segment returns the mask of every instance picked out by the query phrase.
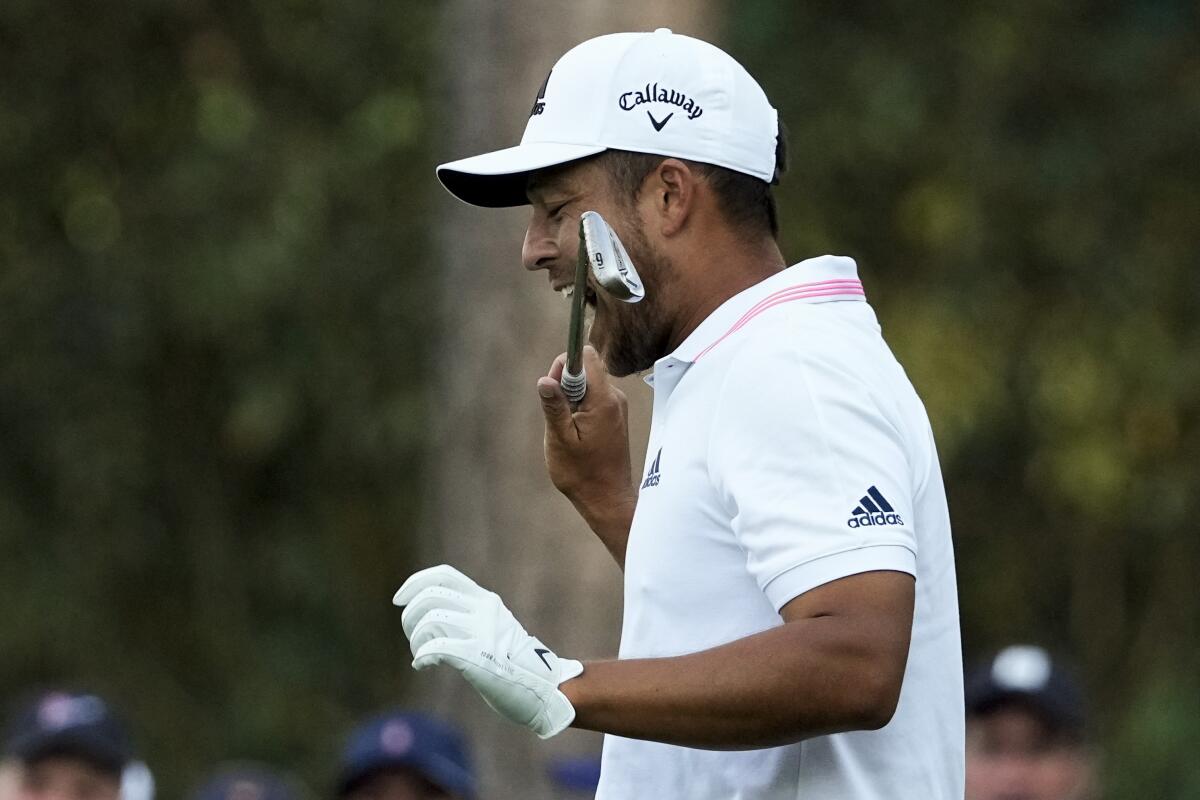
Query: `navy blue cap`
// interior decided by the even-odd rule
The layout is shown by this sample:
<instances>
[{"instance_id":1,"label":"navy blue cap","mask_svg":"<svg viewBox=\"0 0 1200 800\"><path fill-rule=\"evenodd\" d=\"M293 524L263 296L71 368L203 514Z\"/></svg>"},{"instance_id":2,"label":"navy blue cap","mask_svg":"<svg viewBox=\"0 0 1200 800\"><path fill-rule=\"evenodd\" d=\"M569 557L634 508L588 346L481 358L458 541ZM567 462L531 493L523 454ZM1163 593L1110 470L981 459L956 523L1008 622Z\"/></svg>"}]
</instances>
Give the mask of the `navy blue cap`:
<instances>
[{"instance_id":1,"label":"navy blue cap","mask_svg":"<svg viewBox=\"0 0 1200 800\"><path fill-rule=\"evenodd\" d=\"M551 760L547 767L547 772L553 782L556 786L566 790L594 794L599 785L601 766L600 758L593 756L565 757Z\"/></svg>"},{"instance_id":2,"label":"navy blue cap","mask_svg":"<svg viewBox=\"0 0 1200 800\"><path fill-rule=\"evenodd\" d=\"M300 800L301 794L294 779L267 766L251 763L237 763L221 767L193 793L192 800Z\"/></svg>"},{"instance_id":3,"label":"navy blue cap","mask_svg":"<svg viewBox=\"0 0 1200 800\"><path fill-rule=\"evenodd\" d=\"M985 715L992 711L1015 704L1030 708L1054 729L1075 736L1082 736L1085 729L1085 712L1083 694L1078 684L1066 668L1055 661L1044 648L1031 645L1013 645L1002 650L987 662L974 669L967 677L965 684L966 713L970 716Z\"/></svg>"},{"instance_id":4,"label":"navy blue cap","mask_svg":"<svg viewBox=\"0 0 1200 800\"><path fill-rule=\"evenodd\" d=\"M65 756L81 759L106 772L118 775L133 758L132 743L125 728L106 702L96 695L63 691L51 691L38 696L21 708L10 721L5 749L8 755L26 763L53 756Z\"/></svg>"},{"instance_id":5,"label":"navy blue cap","mask_svg":"<svg viewBox=\"0 0 1200 800\"><path fill-rule=\"evenodd\" d=\"M409 769L445 791L467 800L475 796L474 779L465 742L459 732L447 724L421 714L393 711L371 718L351 732L342 754L336 791L338 796L344 796L366 779L379 772L390 769Z\"/></svg>"}]
</instances>

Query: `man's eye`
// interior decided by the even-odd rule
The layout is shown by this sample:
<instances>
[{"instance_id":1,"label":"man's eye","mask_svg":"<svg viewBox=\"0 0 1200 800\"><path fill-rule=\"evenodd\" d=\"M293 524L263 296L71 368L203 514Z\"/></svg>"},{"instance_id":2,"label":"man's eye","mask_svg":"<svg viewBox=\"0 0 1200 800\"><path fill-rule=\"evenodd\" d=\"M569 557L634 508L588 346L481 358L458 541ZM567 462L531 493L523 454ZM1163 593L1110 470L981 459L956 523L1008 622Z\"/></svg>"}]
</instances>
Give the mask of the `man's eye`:
<instances>
[{"instance_id":1,"label":"man's eye","mask_svg":"<svg viewBox=\"0 0 1200 800\"><path fill-rule=\"evenodd\" d=\"M552 207L549 209L548 214L551 218L558 218L566 207L567 203L565 202Z\"/></svg>"}]
</instances>

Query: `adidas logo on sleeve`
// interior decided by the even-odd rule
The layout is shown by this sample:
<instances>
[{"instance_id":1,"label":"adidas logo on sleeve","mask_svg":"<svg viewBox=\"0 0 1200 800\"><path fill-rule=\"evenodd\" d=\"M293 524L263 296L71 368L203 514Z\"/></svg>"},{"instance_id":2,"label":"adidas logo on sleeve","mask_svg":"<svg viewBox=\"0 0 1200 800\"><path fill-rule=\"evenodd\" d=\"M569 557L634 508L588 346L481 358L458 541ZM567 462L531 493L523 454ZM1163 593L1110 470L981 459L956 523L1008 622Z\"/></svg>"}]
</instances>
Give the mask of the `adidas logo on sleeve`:
<instances>
[{"instance_id":1,"label":"adidas logo on sleeve","mask_svg":"<svg viewBox=\"0 0 1200 800\"><path fill-rule=\"evenodd\" d=\"M861 498L860 504L854 508L847 522L848 528L856 528L879 525L904 525L903 519L883 496L875 486L871 486L868 490L866 495Z\"/></svg>"},{"instance_id":2,"label":"adidas logo on sleeve","mask_svg":"<svg viewBox=\"0 0 1200 800\"><path fill-rule=\"evenodd\" d=\"M641 485L641 489L645 489L659 485L660 479L660 463L662 452L661 447L649 469L644 481Z\"/></svg>"}]
</instances>

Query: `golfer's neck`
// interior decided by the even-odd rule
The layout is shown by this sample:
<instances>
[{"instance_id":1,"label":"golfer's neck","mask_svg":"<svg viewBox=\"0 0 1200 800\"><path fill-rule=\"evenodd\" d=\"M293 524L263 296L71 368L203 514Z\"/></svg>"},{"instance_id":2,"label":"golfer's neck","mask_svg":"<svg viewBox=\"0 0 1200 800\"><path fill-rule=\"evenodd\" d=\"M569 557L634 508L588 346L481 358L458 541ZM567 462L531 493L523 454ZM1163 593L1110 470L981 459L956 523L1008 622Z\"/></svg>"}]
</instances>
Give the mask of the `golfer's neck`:
<instances>
[{"instance_id":1,"label":"golfer's neck","mask_svg":"<svg viewBox=\"0 0 1200 800\"><path fill-rule=\"evenodd\" d=\"M681 343L722 304L732 297L770 277L785 268L786 262L774 238L766 237L750 247L743 242L729 241L710 243L690 255L686 274L681 282L681 301L677 306L677 320L670 344L672 350Z\"/></svg>"}]
</instances>

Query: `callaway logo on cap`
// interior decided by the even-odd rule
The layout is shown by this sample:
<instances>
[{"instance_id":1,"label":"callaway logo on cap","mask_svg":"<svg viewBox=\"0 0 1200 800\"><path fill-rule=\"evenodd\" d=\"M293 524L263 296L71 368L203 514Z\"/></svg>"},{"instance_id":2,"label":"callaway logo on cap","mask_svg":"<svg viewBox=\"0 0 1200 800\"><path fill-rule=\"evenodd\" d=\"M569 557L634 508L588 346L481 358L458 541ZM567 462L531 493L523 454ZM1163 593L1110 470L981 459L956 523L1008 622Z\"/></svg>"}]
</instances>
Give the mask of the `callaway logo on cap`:
<instances>
[{"instance_id":1,"label":"callaway logo on cap","mask_svg":"<svg viewBox=\"0 0 1200 800\"><path fill-rule=\"evenodd\" d=\"M770 182L774 178L778 117L760 86L735 59L711 44L661 28L652 33L619 33L596 37L575 47L561 57L538 90L520 145L440 165L436 174L450 192L466 202L487 208L526 205L525 185L528 173L614 149L671 156L728 168Z\"/></svg>"}]
</instances>

